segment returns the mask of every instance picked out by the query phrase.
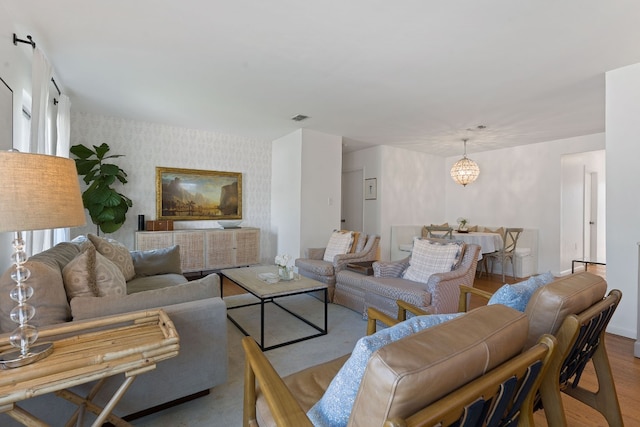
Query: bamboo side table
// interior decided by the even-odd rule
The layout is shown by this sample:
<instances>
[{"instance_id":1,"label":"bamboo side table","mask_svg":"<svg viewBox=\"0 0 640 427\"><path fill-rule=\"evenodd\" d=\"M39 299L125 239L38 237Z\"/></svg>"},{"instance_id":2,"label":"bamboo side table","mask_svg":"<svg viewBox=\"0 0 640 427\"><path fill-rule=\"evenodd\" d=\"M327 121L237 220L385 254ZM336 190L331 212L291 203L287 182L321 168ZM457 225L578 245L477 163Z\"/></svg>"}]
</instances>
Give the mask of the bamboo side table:
<instances>
[{"instance_id":1,"label":"bamboo side table","mask_svg":"<svg viewBox=\"0 0 640 427\"><path fill-rule=\"evenodd\" d=\"M0 371L0 413L4 412L26 426L47 426L40 420L15 404L20 401L52 392L80 406L66 425L82 425L85 408L98 416L92 425L97 427L107 421L117 426L131 426L111 413L137 375L153 370L158 362L176 356L179 350L179 336L172 322L163 310L157 309L100 318L93 320L70 323L62 326L44 329L39 332L39 339L54 337L52 354L42 360L26 366ZM106 378L124 372L124 381L103 409L92 402ZM68 390L72 386L99 380L86 397L82 397ZM0 352L11 348L8 337L0 339Z\"/></svg>"}]
</instances>

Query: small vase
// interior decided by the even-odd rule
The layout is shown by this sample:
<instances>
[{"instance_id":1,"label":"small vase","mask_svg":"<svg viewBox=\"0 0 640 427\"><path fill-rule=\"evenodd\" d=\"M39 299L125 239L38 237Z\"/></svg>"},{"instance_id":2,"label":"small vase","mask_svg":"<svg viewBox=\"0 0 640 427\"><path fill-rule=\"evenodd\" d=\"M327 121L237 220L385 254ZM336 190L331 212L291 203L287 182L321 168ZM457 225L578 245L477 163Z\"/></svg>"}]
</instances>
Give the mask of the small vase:
<instances>
[{"instance_id":1,"label":"small vase","mask_svg":"<svg viewBox=\"0 0 640 427\"><path fill-rule=\"evenodd\" d=\"M290 269L287 267L278 266L278 273L281 280L285 280L286 281L291 279Z\"/></svg>"}]
</instances>

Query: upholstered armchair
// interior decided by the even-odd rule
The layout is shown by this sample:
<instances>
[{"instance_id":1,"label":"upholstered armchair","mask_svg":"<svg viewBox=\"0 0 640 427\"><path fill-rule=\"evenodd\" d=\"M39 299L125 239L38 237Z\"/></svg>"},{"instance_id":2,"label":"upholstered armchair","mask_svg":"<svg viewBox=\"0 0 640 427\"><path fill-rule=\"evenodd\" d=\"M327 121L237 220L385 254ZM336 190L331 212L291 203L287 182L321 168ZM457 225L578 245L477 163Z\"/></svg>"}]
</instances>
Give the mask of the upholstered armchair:
<instances>
[{"instance_id":1,"label":"upholstered armchair","mask_svg":"<svg viewBox=\"0 0 640 427\"><path fill-rule=\"evenodd\" d=\"M403 300L423 309L426 313L433 314L452 313L457 312L461 285L473 286L478 257L480 252L480 246L473 244L465 245L461 261L456 267L445 272L431 274L425 281L419 277L408 276L405 272L410 266L411 257L402 260L389 262L378 261L373 264L374 275L363 278L362 283L365 301L364 306L365 314L369 307L375 308L390 316L395 316L397 312L396 300Z\"/></svg>"},{"instance_id":2,"label":"upholstered armchair","mask_svg":"<svg viewBox=\"0 0 640 427\"><path fill-rule=\"evenodd\" d=\"M354 233L357 237L353 243L354 248L346 253L340 253L333 256L331 261L326 260L326 252L327 248L308 248L305 252L306 258L299 258L295 260L295 265L298 269L298 273L306 277L319 281L328 285L328 295L329 301L333 301L337 273L346 268L347 263L367 261L373 261L378 258L380 235L367 235L363 233Z\"/></svg>"},{"instance_id":3,"label":"upholstered armchair","mask_svg":"<svg viewBox=\"0 0 640 427\"><path fill-rule=\"evenodd\" d=\"M280 377L251 337L242 340L246 361L244 385L243 426L265 426L293 427L319 425L376 426L436 425L441 421L446 425L474 426L479 425L507 425L514 421L520 426L533 426L533 398L555 347L555 338L545 335L539 343L523 352L528 322L524 314L504 306L497 305L482 307L452 319L445 319L440 316L425 316L397 324L372 336L360 339L351 354L304 370L284 378ZM372 309L371 317L382 315L377 319L384 321L388 317Z\"/></svg>"}]
</instances>

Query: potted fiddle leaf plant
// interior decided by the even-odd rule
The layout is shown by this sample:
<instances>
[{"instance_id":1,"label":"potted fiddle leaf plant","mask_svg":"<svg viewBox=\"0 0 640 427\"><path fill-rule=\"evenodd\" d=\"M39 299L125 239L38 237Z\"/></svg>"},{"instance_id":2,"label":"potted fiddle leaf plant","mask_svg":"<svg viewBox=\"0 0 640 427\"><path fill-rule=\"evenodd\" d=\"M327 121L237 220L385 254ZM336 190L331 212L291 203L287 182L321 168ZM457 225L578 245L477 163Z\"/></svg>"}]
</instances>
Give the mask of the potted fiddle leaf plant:
<instances>
[{"instance_id":1,"label":"potted fiddle leaf plant","mask_svg":"<svg viewBox=\"0 0 640 427\"><path fill-rule=\"evenodd\" d=\"M97 227L98 235L101 229L104 233L112 233L119 229L125 221L127 211L132 205L132 201L127 197L112 187L118 181L123 185L127 183L127 173L115 164L108 162L108 160L122 157L122 155L114 154L107 155L110 149L108 144L104 143L99 146L94 145L92 149L80 144L71 147L70 151L75 157L76 168L78 173L89 187L82 194L84 207L88 210L92 221Z\"/></svg>"}]
</instances>

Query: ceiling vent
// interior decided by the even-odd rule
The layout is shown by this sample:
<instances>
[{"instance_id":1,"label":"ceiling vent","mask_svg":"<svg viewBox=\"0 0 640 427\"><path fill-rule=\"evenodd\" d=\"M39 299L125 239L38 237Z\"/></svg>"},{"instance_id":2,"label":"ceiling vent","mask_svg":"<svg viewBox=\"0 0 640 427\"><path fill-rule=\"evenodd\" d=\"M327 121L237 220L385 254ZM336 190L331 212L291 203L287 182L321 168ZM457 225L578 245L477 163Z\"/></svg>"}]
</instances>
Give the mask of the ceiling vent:
<instances>
[{"instance_id":1,"label":"ceiling vent","mask_svg":"<svg viewBox=\"0 0 640 427\"><path fill-rule=\"evenodd\" d=\"M301 114L299 114L295 116L290 119L297 122L300 122L305 120L309 118L309 116L303 115Z\"/></svg>"}]
</instances>

